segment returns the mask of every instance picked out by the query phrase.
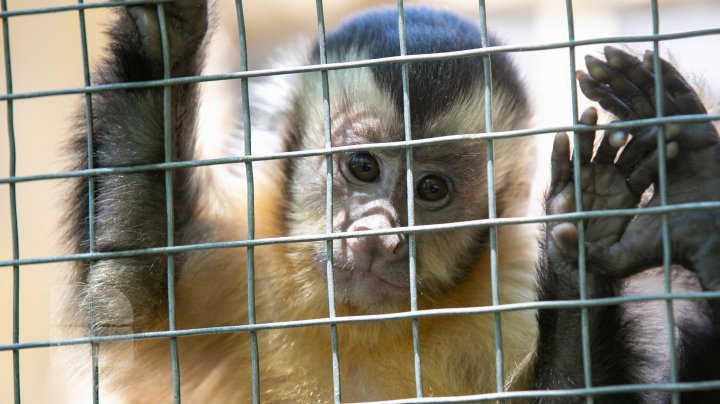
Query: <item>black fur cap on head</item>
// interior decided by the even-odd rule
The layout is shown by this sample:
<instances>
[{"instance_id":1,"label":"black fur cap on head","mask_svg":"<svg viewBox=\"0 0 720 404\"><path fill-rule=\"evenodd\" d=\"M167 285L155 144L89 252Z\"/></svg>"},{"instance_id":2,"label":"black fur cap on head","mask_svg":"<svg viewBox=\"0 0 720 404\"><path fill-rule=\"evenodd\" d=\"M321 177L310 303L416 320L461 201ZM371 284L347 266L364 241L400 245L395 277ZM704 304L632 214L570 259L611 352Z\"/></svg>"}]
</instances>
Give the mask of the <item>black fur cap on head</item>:
<instances>
[{"instance_id":1,"label":"black fur cap on head","mask_svg":"<svg viewBox=\"0 0 720 404\"><path fill-rule=\"evenodd\" d=\"M413 129L422 128L425 122L443 113L457 101L482 84L483 70L483 57L466 57L432 61L409 63L410 101ZM329 61L334 62L348 61L362 57L373 59L400 55L400 43L398 26L398 11L394 8L381 8L362 13L347 21L327 36L326 46ZM404 10L407 54L411 55L458 51L482 48L480 31L474 23L448 11L425 7L409 6ZM491 58L493 85L500 88L524 109L527 103L524 89L514 66L507 54L493 54ZM399 112L403 111L401 66L393 63L372 66L371 71L378 85L391 95ZM490 35L488 44L493 47L499 43ZM320 55L317 46L313 55Z\"/></svg>"}]
</instances>

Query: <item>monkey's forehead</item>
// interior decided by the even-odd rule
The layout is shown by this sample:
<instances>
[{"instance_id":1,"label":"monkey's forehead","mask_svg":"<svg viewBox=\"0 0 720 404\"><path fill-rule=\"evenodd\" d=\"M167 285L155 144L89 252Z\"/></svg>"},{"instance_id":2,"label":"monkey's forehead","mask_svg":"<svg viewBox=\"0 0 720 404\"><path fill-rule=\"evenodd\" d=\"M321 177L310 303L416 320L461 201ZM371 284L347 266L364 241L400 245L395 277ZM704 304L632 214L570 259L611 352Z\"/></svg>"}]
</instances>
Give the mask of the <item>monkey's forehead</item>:
<instances>
[{"instance_id":1,"label":"monkey's forehead","mask_svg":"<svg viewBox=\"0 0 720 404\"><path fill-rule=\"evenodd\" d=\"M443 114L464 98L482 95L483 62L481 57L470 57L410 63L408 67L409 79L409 93L412 116L412 125L417 128L424 128L439 115ZM327 37L326 46L329 62L337 62L400 56L400 42L397 9L387 7L364 12L348 20ZM482 48L480 31L475 24L450 12L428 7L408 6L405 10L405 25L407 54L426 54ZM370 67L370 79L382 92L389 95L394 109L400 114L403 109L403 95L401 65L397 64L379 64ZM524 91L515 68L506 54L492 55L492 69L493 85L517 96L512 100L522 109L526 109ZM312 54L316 59L319 52L316 46ZM497 45L496 41L491 36L490 46Z\"/></svg>"},{"instance_id":2,"label":"monkey's forehead","mask_svg":"<svg viewBox=\"0 0 720 404\"><path fill-rule=\"evenodd\" d=\"M405 126L404 113L394 94L390 93L374 79L372 71L366 67L329 71L329 102L333 144L338 145L344 144L400 141L405 139ZM415 94L416 101L411 100L410 110L412 137L416 139L485 132L486 128L484 90L483 86L476 85L465 93L451 96L444 100L425 99L423 94ZM304 134L302 138L308 148L324 148L324 108L321 81L317 72L304 79L299 91L300 96L296 100L298 129ZM492 92L493 129L498 131L522 128L527 126L530 116L526 109L515 100L516 94L509 91L499 91ZM418 108L419 103L428 103L433 110Z\"/></svg>"}]
</instances>

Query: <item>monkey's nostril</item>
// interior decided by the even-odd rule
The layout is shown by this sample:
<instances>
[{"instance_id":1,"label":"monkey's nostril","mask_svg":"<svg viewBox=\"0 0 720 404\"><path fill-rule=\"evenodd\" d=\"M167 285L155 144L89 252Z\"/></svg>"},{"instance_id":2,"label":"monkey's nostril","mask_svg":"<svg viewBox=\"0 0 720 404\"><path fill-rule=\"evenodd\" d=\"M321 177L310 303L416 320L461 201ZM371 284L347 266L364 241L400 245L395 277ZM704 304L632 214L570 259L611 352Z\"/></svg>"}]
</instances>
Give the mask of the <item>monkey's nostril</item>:
<instances>
[{"instance_id":1,"label":"monkey's nostril","mask_svg":"<svg viewBox=\"0 0 720 404\"><path fill-rule=\"evenodd\" d=\"M367 236L347 238L347 246L349 250L357 254L379 255L391 259L399 258L403 253L405 245L405 236L398 234L391 234L379 236ZM358 226L350 228L350 231L355 232L371 230L368 226Z\"/></svg>"}]
</instances>

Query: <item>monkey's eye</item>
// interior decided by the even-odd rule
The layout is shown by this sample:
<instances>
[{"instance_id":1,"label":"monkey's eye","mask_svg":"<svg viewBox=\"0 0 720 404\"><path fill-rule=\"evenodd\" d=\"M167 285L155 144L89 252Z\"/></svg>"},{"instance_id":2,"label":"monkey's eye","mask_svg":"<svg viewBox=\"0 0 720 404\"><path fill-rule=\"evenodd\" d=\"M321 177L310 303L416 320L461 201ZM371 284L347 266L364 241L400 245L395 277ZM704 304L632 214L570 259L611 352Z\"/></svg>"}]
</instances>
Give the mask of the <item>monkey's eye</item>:
<instances>
[{"instance_id":1,"label":"monkey's eye","mask_svg":"<svg viewBox=\"0 0 720 404\"><path fill-rule=\"evenodd\" d=\"M447 182L442 178L436 175L427 175L419 180L417 187L417 196L423 200L430 202L435 202L440 201L448 195L449 189Z\"/></svg>"},{"instance_id":2,"label":"monkey's eye","mask_svg":"<svg viewBox=\"0 0 720 404\"><path fill-rule=\"evenodd\" d=\"M359 180L365 182L370 182L374 181L378 178L380 171L379 164L376 158L370 152L360 152L355 154L354 154L348 158L347 163L349 169L353 176Z\"/></svg>"}]
</instances>

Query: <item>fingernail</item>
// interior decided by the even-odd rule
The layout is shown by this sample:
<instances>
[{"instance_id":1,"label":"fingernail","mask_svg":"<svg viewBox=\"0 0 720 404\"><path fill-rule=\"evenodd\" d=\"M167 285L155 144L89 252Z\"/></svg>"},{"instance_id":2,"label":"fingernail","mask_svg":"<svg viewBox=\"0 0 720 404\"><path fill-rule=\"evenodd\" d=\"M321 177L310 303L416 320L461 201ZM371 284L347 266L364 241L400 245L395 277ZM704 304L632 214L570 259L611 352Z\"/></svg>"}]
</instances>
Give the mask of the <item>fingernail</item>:
<instances>
[{"instance_id":1,"label":"fingernail","mask_svg":"<svg viewBox=\"0 0 720 404\"><path fill-rule=\"evenodd\" d=\"M610 46L606 46L604 50L605 50L605 55L609 66L618 69L623 67L626 65L625 60L625 56L622 51L616 48Z\"/></svg>"},{"instance_id":2,"label":"fingernail","mask_svg":"<svg viewBox=\"0 0 720 404\"><path fill-rule=\"evenodd\" d=\"M618 131L611 134L609 140L610 145L615 148L619 148L623 146L626 142L628 134L624 131Z\"/></svg>"},{"instance_id":3,"label":"fingernail","mask_svg":"<svg viewBox=\"0 0 720 404\"><path fill-rule=\"evenodd\" d=\"M666 129L665 133L666 139L673 139L677 137L682 131L682 129L681 125L675 124L670 124Z\"/></svg>"},{"instance_id":4,"label":"fingernail","mask_svg":"<svg viewBox=\"0 0 720 404\"><path fill-rule=\"evenodd\" d=\"M649 70L653 70L653 63L654 65L653 58L653 52L649 50L646 50L643 57L643 64L645 68Z\"/></svg>"},{"instance_id":5,"label":"fingernail","mask_svg":"<svg viewBox=\"0 0 720 404\"><path fill-rule=\"evenodd\" d=\"M601 81L607 81L608 76L604 68L599 60L595 63L589 63L587 66L589 72L593 79Z\"/></svg>"}]
</instances>

